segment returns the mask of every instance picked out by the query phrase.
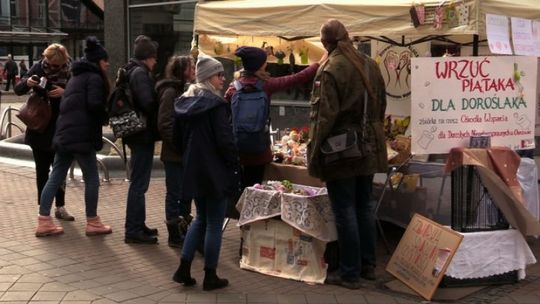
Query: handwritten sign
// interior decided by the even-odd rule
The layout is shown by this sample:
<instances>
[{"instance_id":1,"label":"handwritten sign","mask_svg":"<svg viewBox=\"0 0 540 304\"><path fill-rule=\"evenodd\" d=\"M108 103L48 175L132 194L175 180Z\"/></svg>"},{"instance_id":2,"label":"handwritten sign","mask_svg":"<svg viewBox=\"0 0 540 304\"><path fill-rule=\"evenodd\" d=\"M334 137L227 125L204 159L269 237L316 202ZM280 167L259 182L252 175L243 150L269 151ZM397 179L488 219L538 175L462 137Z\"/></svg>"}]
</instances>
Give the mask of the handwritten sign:
<instances>
[{"instance_id":1,"label":"handwritten sign","mask_svg":"<svg viewBox=\"0 0 540 304\"><path fill-rule=\"evenodd\" d=\"M515 55L535 56L535 48L532 31L532 24L531 20L521 18L511 17L512 31L512 38L514 49Z\"/></svg>"},{"instance_id":2,"label":"handwritten sign","mask_svg":"<svg viewBox=\"0 0 540 304\"><path fill-rule=\"evenodd\" d=\"M534 136L537 81L537 57L497 56L495 57L457 57L435 58L412 58L412 65L411 127L412 143L411 151L415 154L448 153L453 147L467 147L471 136L490 136L492 146L505 146L515 150L534 148Z\"/></svg>"},{"instance_id":3,"label":"handwritten sign","mask_svg":"<svg viewBox=\"0 0 540 304\"><path fill-rule=\"evenodd\" d=\"M400 47L375 40L371 40L371 55L378 64L386 86L387 100L387 104L386 113L399 116L410 116L411 78L410 59L414 57L422 57L430 51L431 44L428 42L416 44L408 47Z\"/></svg>"},{"instance_id":4,"label":"handwritten sign","mask_svg":"<svg viewBox=\"0 0 540 304\"><path fill-rule=\"evenodd\" d=\"M540 57L540 22L536 21L533 21L532 26L532 33L533 43L535 47L535 55L538 57Z\"/></svg>"},{"instance_id":5,"label":"handwritten sign","mask_svg":"<svg viewBox=\"0 0 540 304\"><path fill-rule=\"evenodd\" d=\"M396 249L387 265L386 270L419 294L426 299L430 300L435 292L447 268L463 238L462 235L454 231L428 219L415 213Z\"/></svg>"},{"instance_id":6,"label":"handwritten sign","mask_svg":"<svg viewBox=\"0 0 540 304\"><path fill-rule=\"evenodd\" d=\"M498 15L486 14L486 32L488 43L489 48L492 54L503 54L512 55L512 50L510 44L509 28L508 21L508 17Z\"/></svg>"}]
</instances>

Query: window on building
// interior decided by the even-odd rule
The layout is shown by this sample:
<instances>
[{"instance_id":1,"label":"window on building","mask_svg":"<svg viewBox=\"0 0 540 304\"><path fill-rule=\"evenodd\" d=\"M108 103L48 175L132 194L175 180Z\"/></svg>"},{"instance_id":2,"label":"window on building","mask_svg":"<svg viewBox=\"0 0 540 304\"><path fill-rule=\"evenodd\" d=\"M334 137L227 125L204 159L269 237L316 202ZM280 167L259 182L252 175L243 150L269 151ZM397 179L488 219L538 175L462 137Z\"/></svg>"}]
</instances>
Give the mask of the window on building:
<instances>
[{"instance_id":1,"label":"window on building","mask_svg":"<svg viewBox=\"0 0 540 304\"><path fill-rule=\"evenodd\" d=\"M169 57L174 54L186 54L190 51L193 32L193 21L195 5L197 1L192 2L152 6L150 7L130 8L129 13L130 18L129 23L130 42L134 41L137 36L143 34L149 36L159 43L157 73L163 71ZM130 1L131 5L138 1Z\"/></svg>"},{"instance_id":2,"label":"window on building","mask_svg":"<svg viewBox=\"0 0 540 304\"><path fill-rule=\"evenodd\" d=\"M151 1L145 0L130 0L129 3L131 5L144 4L148 4L149 2L153 3L166 2L171 2L171 0L155 0Z\"/></svg>"},{"instance_id":3,"label":"window on building","mask_svg":"<svg viewBox=\"0 0 540 304\"><path fill-rule=\"evenodd\" d=\"M29 8L30 14L30 26L35 27L45 27L46 25L46 0L32 0L28 3L30 4Z\"/></svg>"},{"instance_id":4,"label":"window on building","mask_svg":"<svg viewBox=\"0 0 540 304\"><path fill-rule=\"evenodd\" d=\"M79 20L81 13L81 4L79 0L61 0L61 10L62 28L78 28L79 24Z\"/></svg>"},{"instance_id":5,"label":"window on building","mask_svg":"<svg viewBox=\"0 0 540 304\"><path fill-rule=\"evenodd\" d=\"M61 26L60 15L61 17L60 10L60 0L49 0L48 3L48 26L51 28L60 28Z\"/></svg>"},{"instance_id":6,"label":"window on building","mask_svg":"<svg viewBox=\"0 0 540 304\"><path fill-rule=\"evenodd\" d=\"M103 27L103 23L101 19L85 6L84 5L81 9L80 16L80 27L84 27L88 29L102 29Z\"/></svg>"},{"instance_id":7,"label":"window on building","mask_svg":"<svg viewBox=\"0 0 540 304\"><path fill-rule=\"evenodd\" d=\"M10 0L0 0L0 27L5 27L10 26Z\"/></svg>"},{"instance_id":8,"label":"window on building","mask_svg":"<svg viewBox=\"0 0 540 304\"><path fill-rule=\"evenodd\" d=\"M29 10L28 1L26 0L11 0L11 5L10 9L12 26L21 27L28 27L29 25Z\"/></svg>"}]
</instances>

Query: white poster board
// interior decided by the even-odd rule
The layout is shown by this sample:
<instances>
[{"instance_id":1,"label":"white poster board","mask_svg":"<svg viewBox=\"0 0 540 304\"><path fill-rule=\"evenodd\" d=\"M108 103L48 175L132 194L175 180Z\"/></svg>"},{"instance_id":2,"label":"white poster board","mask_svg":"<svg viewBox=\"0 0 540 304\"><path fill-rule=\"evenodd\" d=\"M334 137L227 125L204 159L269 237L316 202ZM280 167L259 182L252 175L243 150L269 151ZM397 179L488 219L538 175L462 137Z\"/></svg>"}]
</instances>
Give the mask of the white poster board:
<instances>
[{"instance_id":1,"label":"white poster board","mask_svg":"<svg viewBox=\"0 0 540 304\"><path fill-rule=\"evenodd\" d=\"M378 64L386 85L387 99L387 104L386 113L399 116L410 116L411 86L411 71L410 58L423 57L430 53L431 44L428 42L417 44L407 47L401 47L371 39L371 56Z\"/></svg>"},{"instance_id":2,"label":"white poster board","mask_svg":"<svg viewBox=\"0 0 540 304\"><path fill-rule=\"evenodd\" d=\"M537 57L510 56L492 57L480 57L412 58L412 92L411 111L412 153L417 154L448 153L453 147L468 147L470 136L491 136L491 146L505 146L514 149L523 149L534 148L535 113L537 93Z\"/></svg>"},{"instance_id":3,"label":"white poster board","mask_svg":"<svg viewBox=\"0 0 540 304\"><path fill-rule=\"evenodd\" d=\"M533 39L532 28L532 24L531 20L521 18L511 17L512 31L512 40L515 54L518 55L531 56L535 56L535 47Z\"/></svg>"},{"instance_id":4,"label":"white poster board","mask_svg":"<svg viewBox=\"0 0 540 304\"><path fill-rule=\"evenodd\" d=\"M537 89L536 108L536 115L535 132L535 136L540 136L540 60L538 60L537 67Z\"/></svg>"},{"instance_id":5,"label":"white poster board","mask_svg":"<svg viewBox=\"0 0 540 304\"><path fill-rule=\"evenodd\" d=\"M532 31L533 41L535 48L535 55L538 57L540 57L540 22L538 21L533 21L532 26Z\"/></svg>"},{"instance_id":6,"label":"white poster board","mask_svg":"<svg viewBox=\"0 0 540 304\"><path fill-rule=\"evenodd\" d=\"M486 14L486 33L489 47L491 52L495 54L505 54L512 55L512 50L510 44L510 37L509 32L508 17L498 15Z\"/></svg>"}]
</instances>

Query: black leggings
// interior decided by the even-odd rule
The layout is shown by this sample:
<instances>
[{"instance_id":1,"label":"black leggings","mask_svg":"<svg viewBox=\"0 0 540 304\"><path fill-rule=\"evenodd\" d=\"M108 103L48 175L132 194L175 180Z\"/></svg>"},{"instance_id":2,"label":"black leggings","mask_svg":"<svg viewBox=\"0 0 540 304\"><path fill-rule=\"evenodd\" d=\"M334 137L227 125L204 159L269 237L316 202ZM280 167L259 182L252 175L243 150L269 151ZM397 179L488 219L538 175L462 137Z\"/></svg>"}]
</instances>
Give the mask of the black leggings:
<instances>
[{"instance_id":1,"label":"black leggings","mask_svg":"<svg viewBox=\"0 0 540 304\"><path fill-rule=\"evenodd\" d=\"M37 201L39 206L42 191L45 185L48 180L50 168L54 160L55 152L51 151L43 150L32 147L32 151L34 159L36 170L36 180L38 192L38 199ZM61 207L65 205L65 178L63 184L60 188L59 186L55 196L55 203L56 207Z\"/></svg>"}]
</instances>

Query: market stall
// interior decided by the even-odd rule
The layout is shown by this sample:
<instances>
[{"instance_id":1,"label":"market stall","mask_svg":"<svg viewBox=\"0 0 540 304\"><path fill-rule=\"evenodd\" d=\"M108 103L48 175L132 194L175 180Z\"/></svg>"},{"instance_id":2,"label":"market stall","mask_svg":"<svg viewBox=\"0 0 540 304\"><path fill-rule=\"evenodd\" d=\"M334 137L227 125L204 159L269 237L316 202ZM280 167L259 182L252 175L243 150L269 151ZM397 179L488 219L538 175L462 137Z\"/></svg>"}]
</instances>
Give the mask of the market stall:
<instances>
[{"instance_id":1,"label":"market stall","mask_svg":"<svg viewBox=\"0 0 540 304\"><path fill-rule=\"evenodd\" d=\"M449 46L472 46L470 54L476 56L481 46L486 44L486 14L491 14L518 17L533 20L540 20L540 7L536 0L513 1L509 0L456 0L452 1L430 0L392 0L388 1L366 0L359 1L347 0L326 1L322 0L277 0L273 1L246 0L242 1L224 1L201 3L196 7L194 31L199 37L199 48L205 53L235 60L234 51L240 44L266 48L270 61L279 64L310 63L318 60L321 52L318 40L320 25L330 18L337 18L345 25L359 48L368 43L372 56L379 64L389 87L386 131L388 138L388 150L393 167L408 161L413 147L432 142L436 130L424 129L428 134L414 134L411 142L409 127L411 123L411 92L414 88L410 82L412 70L411 58L438 56L432 53L433 47L429 43L445 44L446 56L460 55L449 52ZM427 154L421 161L415 163L417 183L405 189L413 198L422 195L421 191L431 193L437 203L436 212L440 211L442 202L449 202L442 198L444 187L445 172L441 168L445 158L439 158L439 164L429 163ZM290 163L271 166L269 178L275 176L279 179L290 177L301 180L306 171L287 167L302 159L293 147L288 147L288 140L280 142L281 146L275 146L276 159L280 159L280 152L284 157L281 161L289 158ZM384 189L402 185L404 180L415 180L415 176L406 178L404 174L395 181L389 180L390 176L383 178ZM436 181L429 187L422 187L422 173ZM424 208L424 215L434 218L435 208ZM438 169L437 175L430 173L433 166ZM281 107L280 100L274 98L272 102ZM488 49L480 51L491 56ZM398 92L392 91L396 87L400 87ZM309 103L304 103L305 108L309 108Z\"/></svg>"}]
</instances>

